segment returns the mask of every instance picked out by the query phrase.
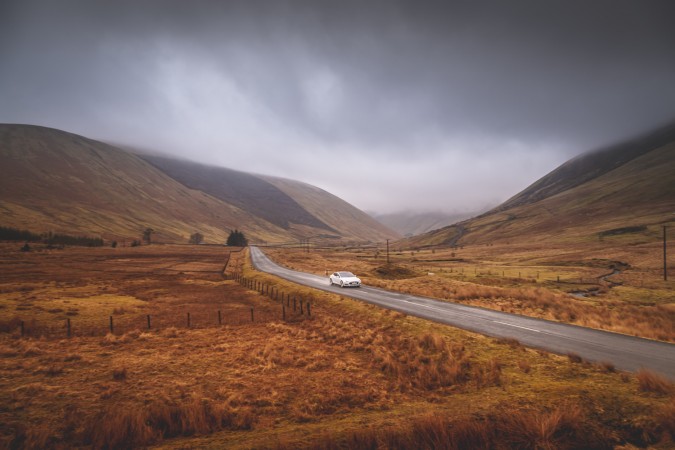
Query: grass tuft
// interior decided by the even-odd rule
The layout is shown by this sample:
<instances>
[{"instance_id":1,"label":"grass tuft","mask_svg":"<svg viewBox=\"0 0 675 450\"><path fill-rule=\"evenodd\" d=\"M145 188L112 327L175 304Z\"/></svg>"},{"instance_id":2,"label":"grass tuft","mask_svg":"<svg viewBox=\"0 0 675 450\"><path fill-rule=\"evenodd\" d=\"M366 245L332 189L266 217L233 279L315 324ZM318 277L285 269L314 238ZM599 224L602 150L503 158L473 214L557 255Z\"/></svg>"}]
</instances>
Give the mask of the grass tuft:
<instances>
[{"instance_id":1,"label":"grass tuft","mask_svg":"<svg viewBox=\"0 0 675 450\"><path fill-rule=\"evenodd\" d=\"M611 449L612 438L603 433L581 407L575 404L564 404L552 410L525 410L517 411L505 410L483 417L476 416L462 419L454 419L447 416L431 415L419 417L401 425L382 428L370 427L339 436L327 434L305 449L339 449L343 448L370 449L390 448L395 449L441 449L446 450L511 448L524 449L574 449L578 448ZM292 446L281 444L278 449L294 448Z\"/></svg>"},{"instance_id":2,"label":"grass tuft","mask_svg":"<svg viewBox=\"0 0 675 450\"><path fill-rule=\"evenodd\" d=\"M113 370L113 380L118 381L123 381L127 379L127 369L123 367L124 368L117 368Z\"/></svg>"},{"instance_id":3,"label":"grass tuft","mask_svg":"<svg viewBox=\"0 0 675 450\"><path fill-rule=\"evenodd\" d=\"M577 364L580 364L584 362L583 358L579 355L578 354L573 352L569 352L567 355L568 358L570 362Z\"/></svg>"},{"instance_id":4,"label":"grass tuft","mask_svg":"<svg viewBox=\"0 0 675 450\"><path fill-rule=\"evenodd\" d=\"M530 373L531 369L531 365L529 361L527 360L521 360L518 362L518 366L521 371L526 374Z\"/></svg>"},{"instance_id":5,"label":"grass tuft","mask_svg":"<svg viewBox=\"0 0 675 450\"><path fill-rule=\"evenodd\" d=\"M642 369L635 375L638 381L639 389L644 392L649 392L659 394L667 395L675 392L675 385L665 377L655 372L646 369Z\"/></svg>"}]
</instances>

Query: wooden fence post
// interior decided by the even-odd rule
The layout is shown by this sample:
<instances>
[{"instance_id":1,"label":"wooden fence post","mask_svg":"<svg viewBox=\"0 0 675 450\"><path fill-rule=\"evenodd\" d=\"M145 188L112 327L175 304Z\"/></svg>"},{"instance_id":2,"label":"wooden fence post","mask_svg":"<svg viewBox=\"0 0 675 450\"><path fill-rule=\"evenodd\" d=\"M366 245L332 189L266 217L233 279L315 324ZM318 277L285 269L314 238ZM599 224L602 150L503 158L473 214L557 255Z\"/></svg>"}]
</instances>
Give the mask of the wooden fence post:
<instances>
[{"instance_id":1,"label":"wooden fence post","mask_svg":"<svg viewBox=\"0 0 675 450\"><path fill-rule=\"evenodd\" d=\"M251 317L251 321L254 322L254 309L252 306L250 310Z\"/></svg>"},{"instance_id":2,"label":"wooden fence post","mask_svg":"<svg viewBox=\"0 0 675 450\"><path fill-rule=\"evenodd\" d=\"M190 314L188 311L187 316L187 327L190 328L191 323L190 318Z\"/></svg>"},{"instance_id":3,"label":"wooden fence post","mask_svg":"<svg viewBox=\"0 0 675 450\"><path fill-rule=\"evenodd\" d=\"M23 319L20 323L21 335L23 338L25 331L24 320L23 322Z\"/></svg>"},{"instance_id":4,"label":"wooden fence post","mask_svg":"<svg viewBox=\"0 0 675 450\"><path fill-rule=\"evenodd\" d=\"M286 313L285 306L282 302L282 318L285 322L286 318Z\"/></svg>"},{"instance_id":5,"label":"wooden fence post","mask_svg":"<svg viewBox=\"0 0 675 450\"><path fill-rule=\"evenodd\" d=\"M221 310L218 310L218 321L219 325L222 325L222 321Z\"/></svg>"},{"instance_id":6,"label":"wooden fence post","mask_svg":"<svg viewBox=\"0 0 675 450\"><path fill-rule=\"evenodd\" d=\"M67 337L71 337L71 323L70 318L67 318Z\"/></svg>"},{"instance_id":7,"label":"wooden fence post","mask_svg":"<svg viewBox=\"0 0 675 450\"><path fill-rule=\"evenodd\" d=\"M299 301L300 309L300 313L302 316L303 312L303 301L301 297Z\"/></svg>"},{"instance_id":8,"label":"wooden fence post","mask_svg":"<svg viewBox=\"0 0 675 450\"><path fill-rule=\"evenodd\" d=\"M307 313L308 317L311 317L311 303L309 302L308 301L306 305L307 307Z\"/></svg>"},{"instance_id":9,"label":"wooden fence post","mask_svg":"<svg viewBox=\"0 0 675 450\"><path fill-rule=\"evenodd\" d=\"M113 320L113 316L110 316L109 319L109 325L110 333L112 334L114 333Z\"/></svg>"},{"instance_id":10,"label":"wooden fence post","mask_svg":"<svg viewBox=\"0 0 675 450\"><path fill-rule=\"evenodd\" d=\"M147 315L147 327L149 331L151 328L151 319L150 315Z\"/></svg>"},{"instance_id":11,"label":"wooden fence post","mask_svg":"<svg viewBox=\"0 0 675 450\"><path fill-rule=\"evenodd\" d=\"M296 311L296 298L294 295L293 300L293 311Z\"/></svg>"}]
</instances>

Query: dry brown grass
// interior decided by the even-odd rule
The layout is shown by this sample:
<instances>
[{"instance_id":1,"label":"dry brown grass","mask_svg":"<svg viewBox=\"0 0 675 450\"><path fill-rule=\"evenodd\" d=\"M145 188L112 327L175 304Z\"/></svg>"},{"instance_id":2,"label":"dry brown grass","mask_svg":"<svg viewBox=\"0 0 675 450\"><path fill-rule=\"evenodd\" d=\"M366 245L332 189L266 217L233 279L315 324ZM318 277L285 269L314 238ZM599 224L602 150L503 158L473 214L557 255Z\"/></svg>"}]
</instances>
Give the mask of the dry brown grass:
<instances>
[{"instance_id":1,"label":"dry brown grass","mask_svg":"<svg viewBox=\"0 0 675 450\"><path fill-rule=\"evenodd\" d=\"M639 385L640 390L644 392L650 392L665 395L675 393L675 384L671 381L662 375L647 369L641 369L636 375Z\"/></svg>"},{"instance_id":2,"label":"dry brown grass","mask_svg":"<svg viewBox=\"0 0 675 450\"><path fill-rule=\"evenodd\" d=\"M199 325L208 311L219 310L232 314L253 304L257 311L278 311L278 303L221 276L223 249L199 249L200 254L183 253L183 247L159 247L155 255L147 248L137 254L78 250L45 257L44 266L30 254L25 262L16 256L16 270L0 289L11 316L22 301L31 305L20 314L34 313L77 292L81 301L100 302L98 307L106 316L117 308L99 295L100 288L124 302L125 313L114 316L122 329L108 334L105 320L102 333L76 334L69 339L58 333L20 337L16 329L0 334L0 447L38 448L59 447L125 448L146 446L256 448L283 447L372 448L372 444L394 448L476 448L517 447L525 434L543 445L590 442L588 436L604 436L602 443L638 442L598 411L613 411L616 403L622 405L623 423L647 432L652 443L666 435L669 397L639 392L636 378L621 382L621 374L604 373L592 367L572 365L564 358L528 350L514 342L502 342L298 286L252 271L241 257L230 260L244 274L313 303L313 317L294 316L285 321L273 314L263 320ZM557 414L557 405L570 398L583 399L582 415L594 425L580 430L574 423L573 405ZM190 327L167 319L190 310L197 325ZM18 270L29 261L34 274L23 282ZM143 326L147 310L159 318L150 331ZM506 412L513 416L523 412L522 423L505 421ZM95 317L95 307L80 308L82 317ZM122 320L141 320L125 330ZM527 428L524 422L530 416L538 418ZM642 418L652 417L649 429ZM84 278L72 270L80 266Z\"/></svg>"},{"instance_id":3,"label":"dry brown grass","mask_svg":"<svg viewBox=\"0 0 675 450\"><path fill-rule=\"evenodd\" d=\"M520 245L480 246L458 249L439 249L392 253L393 266L406 271L406 277L392 277L382 270L382 257L375 257L374 249L324 249L308 254L290 250L268 249L269 253L275 260L295 269L324 274L322 270L349 269L358 274L367 284L387 289L493 309L670 342L675 342L675 308L672 295L675 283L661 281L656 249L652 243L643 246L625 245L620 242L609 248L604 244L572 244L547 248L540 245ZM622 267L623 272L604 279L615 267ZM571 295L575 290L588 297ZM611 284L608 280L622 284Z\"/></svg>"},{"instance_id":4,"label":"dry brown grass","mask_svg":"<svg viewBox=\"0 0 675 450\"><path fill-rule=\"evenodd\" d=\"M517 411L502 410L486 417L455 419L445 416L429 415L416 418L400 426L381 429L368 428L339 437L328 435L304 448L311 449L373 449L380 448L452 450L475 449L611 449L611 439L585 410L577 404L565 403L551 410L541 409L528 409ZM280 446L281 450L290 447Z\"/></svg>"}]
</instances>

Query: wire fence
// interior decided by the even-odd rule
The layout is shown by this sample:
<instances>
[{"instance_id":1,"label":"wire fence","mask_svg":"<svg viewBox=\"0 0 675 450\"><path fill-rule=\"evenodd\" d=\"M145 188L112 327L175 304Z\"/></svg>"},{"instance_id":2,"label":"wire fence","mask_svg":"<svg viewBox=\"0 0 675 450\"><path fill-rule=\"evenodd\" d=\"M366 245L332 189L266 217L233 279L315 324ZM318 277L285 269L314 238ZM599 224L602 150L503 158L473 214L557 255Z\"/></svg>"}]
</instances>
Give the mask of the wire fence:
<instances>
[{"instance_id":1,"label":"wire fence","mask_svg":"<svg viewBox=\"0 0 675 450\"><path fill-rule=\"evenodd\" d=\"M312 305L309 300L298 295L284 292L277 287L251 278L247 278L238 273L230 275L223 273L223 277L237 282L245 288L266 297L271 301L256 305L244 303L225 304L219 309L206 307L202 305L185 305L181 312L156 310L133 314L114 314L105 316L81 318L73 317L49 320L38 320L34 318L27 320L16 317L6 322L0 323L0 332L16 333L23 337L35 337L56 338L86 336L102 336L108 334L122 334L134 331L155 331L172 328L201 329L214 327L237 326L255 323L267 323L279 320L293 322L312 317Z\"/></svg>"}]
</instances>

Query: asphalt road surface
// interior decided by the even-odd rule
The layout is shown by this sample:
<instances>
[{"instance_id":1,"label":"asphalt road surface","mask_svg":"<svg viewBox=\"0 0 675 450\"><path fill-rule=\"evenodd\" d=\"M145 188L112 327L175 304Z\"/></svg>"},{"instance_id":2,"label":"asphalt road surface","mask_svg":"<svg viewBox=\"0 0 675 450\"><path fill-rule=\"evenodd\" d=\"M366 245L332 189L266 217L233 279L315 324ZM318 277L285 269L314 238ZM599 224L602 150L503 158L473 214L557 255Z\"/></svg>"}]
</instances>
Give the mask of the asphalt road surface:
<instances>
[{"instance_id":1,"label":"asphalt road surface","mask_svg":"<svg viewBox=\"0 0 675 450\"><path fill-rule=\"evenodd\" d=\"M258 270L272 274L293 282L330 292L408 314L494 337L516 339L523 345L560 354L574 353L589 361L613 363L617 369L635 372L642 368L653 370L675 380L675 345L614 333L464 305L447 302L365 286L358 288L343 288L329 285L329 278L283 268L272 261L257 247L251 247L251 256L253 264Z\"/></svg>"}]
</instances>

